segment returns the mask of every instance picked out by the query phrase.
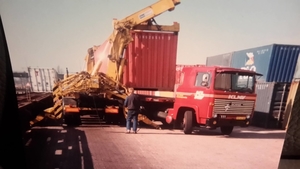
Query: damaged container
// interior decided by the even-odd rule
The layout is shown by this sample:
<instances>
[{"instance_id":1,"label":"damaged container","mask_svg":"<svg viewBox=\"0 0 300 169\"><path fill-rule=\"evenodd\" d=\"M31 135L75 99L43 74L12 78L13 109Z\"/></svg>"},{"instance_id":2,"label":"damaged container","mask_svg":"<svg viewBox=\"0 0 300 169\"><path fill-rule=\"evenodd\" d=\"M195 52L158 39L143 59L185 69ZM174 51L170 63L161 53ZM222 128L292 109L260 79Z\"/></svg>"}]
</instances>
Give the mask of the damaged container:
<instances>
[{"instance_id":1,"label":"damaged container","mask_svg":"<svg viewBox=\"0 0 300 169\"><path fill-rule=\"evenodd\" d=\"M34 92L52 92L52 90L55 84L58 80L58 74L56 70L52 68L33 68L29 67L28 69L29 77L29 82L31 85L31 91Z\"/></svg>"}]
</instances>

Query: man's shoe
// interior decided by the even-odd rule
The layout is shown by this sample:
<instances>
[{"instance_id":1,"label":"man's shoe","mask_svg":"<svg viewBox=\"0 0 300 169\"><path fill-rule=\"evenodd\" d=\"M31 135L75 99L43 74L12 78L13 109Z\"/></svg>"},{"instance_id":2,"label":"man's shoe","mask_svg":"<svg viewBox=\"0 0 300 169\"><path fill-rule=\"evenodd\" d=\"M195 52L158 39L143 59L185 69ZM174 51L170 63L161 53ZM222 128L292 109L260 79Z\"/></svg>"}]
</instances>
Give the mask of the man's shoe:
<instances>
[{"instance_id":1,"label":"man's shoe","mask_svg":"<svg viewBox=\"0 0 300 169\"><path fill-rule=\"evenodd\" d=\"M129 134L131 132L128 130L127 129L126 134Z\"/></svg>"},{"instance_id":2,"label":"man's shoe","mask_svg":"<svg viewBox=\"0 0 300 169\"><path fill-rule=\"evenodd\" d=\"M132 133L137 134L137 131L135 131Z\"/></svg>"}]
</instances>

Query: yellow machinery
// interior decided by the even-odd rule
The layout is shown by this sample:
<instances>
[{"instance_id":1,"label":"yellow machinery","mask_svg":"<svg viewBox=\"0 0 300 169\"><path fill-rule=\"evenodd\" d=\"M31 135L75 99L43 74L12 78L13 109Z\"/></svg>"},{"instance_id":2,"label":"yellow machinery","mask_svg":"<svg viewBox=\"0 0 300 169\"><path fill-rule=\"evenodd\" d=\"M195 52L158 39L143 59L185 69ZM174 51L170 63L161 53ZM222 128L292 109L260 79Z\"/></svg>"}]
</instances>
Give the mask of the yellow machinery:
<instances>
[{"instance_id":1,"label":"yellow machinery","mask_svg":"<svg viewBox=\"0 0 300 169\"><path fill-rule=\"evenodd\" d=\"M62 98L67 97L78 97L78 92L90 94L95 93L101 94L100 93L104 94L104 98L110 99L114 98L124 100L127 96L127 88L119 82L125 60L123 57L123 53L128 44L133 40L130 31L135 30L167 31L179 32L179 24L175 23L169 26L157 25L153 18L165 12L174 10L176 5L180 4L180 0L159 0L159 1L125 18L121 20L113 20L113 32L107 40L110 48L108 54L109 61L108 68L106 73L98 73L101 66L101 59L98 63L94 63L93 58L93 52L95 52L99 46L95 46L89 49L86 58L86 71L71 75L67 77L63 80L58 82L53 89L53 96L54 106L45 110L45 114L42 114L36 117L36 119L30 122L31 126L37 122L43 120L45 116L52 119L59 119L64 118L62 113L64 109ZM139 113L139 120L156 128L160 127L155 124L145 116ZM123 112L126 118L126 111Z\"/></svg>"}]
</instances>

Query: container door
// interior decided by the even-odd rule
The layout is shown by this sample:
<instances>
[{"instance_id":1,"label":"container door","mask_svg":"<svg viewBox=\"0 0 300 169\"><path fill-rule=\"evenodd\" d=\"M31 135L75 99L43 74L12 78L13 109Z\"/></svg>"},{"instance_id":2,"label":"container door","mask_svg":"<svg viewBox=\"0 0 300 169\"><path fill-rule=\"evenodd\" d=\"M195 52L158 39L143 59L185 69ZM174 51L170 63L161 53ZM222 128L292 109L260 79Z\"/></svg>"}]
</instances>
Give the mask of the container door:
<instances>
[{"instance_id":1,"label":"container door","mask_svg":"<svg viewBox=\"0 0 300 169\"><path fill-rule=\"evenodd\" d=\"M58 74L54 69L50 69L52 70L49 70L49 88L51 92L52 90L55 85L55 84L58 80Z\"/></svg>"},{"instance_id":2,"label":"container door","mask_svg":"<svg viewBox=\"0 0 300 169\"><path fill-rule=\"evenodd\" d=\"M28 71L31 85L32 91L33 92L39 92L40 90L40 88L38 84L37 74L39 74L39 72L36 72L35 69L31 68L28 68Z\"/></svg>"},{"instance_id":3,"label":"container door","mask_svg":"<svg viewBox=\"0 0 300 169\"><path fill-rule=\"evenodd\" d=\"M274 89L275 83L273 82L265 82L263 83L257 83L256 86L256 90L257 98L256 102L255 109L256 112L265 113L269 113L272 100L272 97Z\"/></svg>"},{"instance_id":4,"label":"container door","mask_svg":"<svg viewBox=\"0 0 300 169\"><path fill-rule=\"evenodd\" d=\"M45 88L45 92L50 92L51 91L50 87L50 83L49 85L51 77L49 75L49 71L50 73L51 69L43 69L44 84Z\"/></svg>"}]
</instances>

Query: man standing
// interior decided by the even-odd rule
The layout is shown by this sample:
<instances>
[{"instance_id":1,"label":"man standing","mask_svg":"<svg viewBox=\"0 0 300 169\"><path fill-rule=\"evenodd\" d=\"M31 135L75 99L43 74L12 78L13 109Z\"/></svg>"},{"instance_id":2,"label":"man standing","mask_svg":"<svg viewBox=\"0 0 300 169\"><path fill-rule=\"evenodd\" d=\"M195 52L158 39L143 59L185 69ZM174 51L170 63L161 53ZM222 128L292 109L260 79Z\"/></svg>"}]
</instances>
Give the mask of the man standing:
<instances>
[{"instance_id":1,"label":"man standing","mask_svg":"<svg viewBox=\"0 0 300 169\"><path fill-rule=\"evenodd\" d=\"M139 96L135 94L134 95L134 90L131 86L130 88L128 88L129 95L125 100L124 105L128 110L126 122L126 133L130 133L131 127L131 120L133 120L133 124L132 129L133 127L133 131L136 135L137 131L137 125L139 110L141 106L141 102Z\"/></svg>"}]
</instances>

